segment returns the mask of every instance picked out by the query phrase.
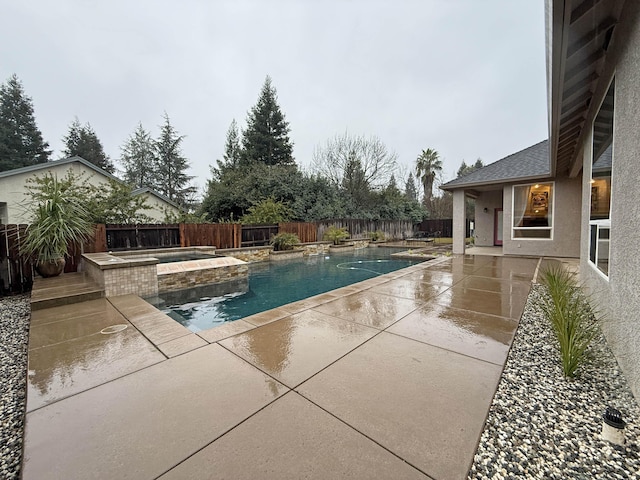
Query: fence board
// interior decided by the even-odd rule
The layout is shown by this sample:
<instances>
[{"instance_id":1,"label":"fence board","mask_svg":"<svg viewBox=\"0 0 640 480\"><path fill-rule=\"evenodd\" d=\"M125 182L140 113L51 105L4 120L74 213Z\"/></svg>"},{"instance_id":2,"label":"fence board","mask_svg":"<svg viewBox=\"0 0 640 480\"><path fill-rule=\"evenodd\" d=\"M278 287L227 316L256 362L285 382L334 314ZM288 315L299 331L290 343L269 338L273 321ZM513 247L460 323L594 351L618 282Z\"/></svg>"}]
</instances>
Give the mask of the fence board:
<instances>
[{"instance_id":1,"label":"fence board","mask_svg":"<svg viewBox=\"0 0 640 480\"><path fill-rule=\"evenodd\" d=\"M264 246L269 245L272 236L276 235L278 232L278 225L266 225L242 225L242 235L241 246L245 247Z\"/></svg>"},{"instance_id":2,"label":"fence board","mask_svg":"<svg viewBox=\"0 0 640 480\"><path fill-rule=\"evenodd\" d=\"M429 219L422 222L418 225L418 231L425 232L430 235L432 235L439 232L439 237L453 238L453 219ZM470 226L471 220L467 219L466 222L466 236L471 237Z\"/></svg>"},{"instance_id":3,"label":"fence board","mask_svg":"<svg viewBox=\"0 0 640 480\"><path fill-rule=\"evenodd\" d=\"M293 233L297 235L301 243L317 242L317 224L310 222L290 222L288 223L278 223L278 233Z\"/></svg>"},{"instance_id":4,"label":"fence board","mask_svg":"<svg viewBox=\"0 0 640 480\"><path fill-rule=\"evenodd\" d=\"M153 248L168 248L180 246L180 230L178 224L155 224L125 225L110 224L106 226L106 239L107 249L111 251L144 249Z\"/></svg>"},{"instance_id":5,"label":"fence board","mask_svg":"<svg viewBox=\"0 0 640 480\"><path fill-rule=\"evenodd\" d=\"M84 253L93 253L106 252L107 250L106 225L102 224L95 225L95 230L93 238L85 244L84 249Z\"/></svg>"},{"instance_id":6,"label":"fence board","mask_svg":"<svg viewBox=\"0 0 640 480\"><path fill-rule=\"evenodd\" d=\"M339 228L346 228L352 239L357 239L368 238L370 232L382 231L387 239L399 239L411 236L414 229L413 223L409 221L379 220L343 219L334 219L336 220L323 221L317 222L317 238L322 239L326 230L329 226L335 226Z\"/></svg>"},{"instance_id":7,"label":"fence board","mask_svg":"<svg viewBox=\"0 0 640 480\"><path fill-rule=\"evenodd\" d=\"M240 248L239 233L241 229L241 224L180 224L180 243L182 247L197 246L214 246L219 249L232 248Z\"/></svg>"},{"instance_id":8,"label":"fence board","mask_svg":"<svg viewBox=\"0 0 640 480\"><path fill-rule=\"evenodd\" d=\"M26 260L19 255L19 245L21 240L25 235L27 225L23 224L19 225L14 224L4 225L0 225L0 294L4 295L8 294L28 291L31 287L33 279L33 269L29 260Z\"/></svg>"}]
</instances>

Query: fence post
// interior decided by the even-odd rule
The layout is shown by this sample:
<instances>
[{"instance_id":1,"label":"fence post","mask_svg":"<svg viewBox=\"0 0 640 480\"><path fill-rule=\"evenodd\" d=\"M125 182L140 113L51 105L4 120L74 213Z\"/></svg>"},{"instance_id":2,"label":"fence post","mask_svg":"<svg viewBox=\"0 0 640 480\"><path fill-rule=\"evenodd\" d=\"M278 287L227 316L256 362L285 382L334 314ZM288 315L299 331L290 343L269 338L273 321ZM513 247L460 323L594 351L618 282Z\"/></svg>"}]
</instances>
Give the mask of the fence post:
<instances>
[{"instance_id":1,"label":"fence post","mask_svg":"<svg viewBox=\"0 0 640 480\"><path fill-rule=\"evenodd\" d=\"M89 253L94 253L105 252L107 251L107 247L106 228L105 224L95 224L94 242L92 246L92 251Z\"/></svg>"},{"instance_id":2,"label":"fence post","mask_svg":"<svg viewBox=\"0 0 640 480\"><path fill-rule=\"evenodd\" d=\"M179 226L179 232L180 246L182 247L186 247L188 246L186 240L186 232L185 230L186 228L184 223L180 223Z\"/></svg>"},{"instance_id":3,"label":"fence post","mask_svg":"<svg viewBox=\"0 0 640 480\"><path fill-rule=\"evenodd\" d=\"M240 224L232 224L233 226L233 244L234 242L233 248L239 248L241 247L242 237L242 225Z\"/></svg>"}]
</instances>

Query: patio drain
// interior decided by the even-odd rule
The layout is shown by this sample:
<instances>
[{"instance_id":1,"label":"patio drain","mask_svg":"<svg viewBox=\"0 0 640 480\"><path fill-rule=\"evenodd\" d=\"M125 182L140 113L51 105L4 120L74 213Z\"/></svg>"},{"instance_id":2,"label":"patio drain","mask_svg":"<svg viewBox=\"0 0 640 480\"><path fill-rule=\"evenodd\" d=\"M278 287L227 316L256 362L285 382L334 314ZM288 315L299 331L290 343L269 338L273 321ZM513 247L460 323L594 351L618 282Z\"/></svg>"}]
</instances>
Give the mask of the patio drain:
<instances>
[{"instance_id":1,"label":"patio drain","mask_svg":"<svg viewBox=\"0 0 640 480\"><path fill-rule=\"evenodd\" d=\"M101 334L105 334L105 335L109 334L113 334L124 330L129 326L125 324L117 324L105 328L100 331Z\"/></svg>"}]
</instances>

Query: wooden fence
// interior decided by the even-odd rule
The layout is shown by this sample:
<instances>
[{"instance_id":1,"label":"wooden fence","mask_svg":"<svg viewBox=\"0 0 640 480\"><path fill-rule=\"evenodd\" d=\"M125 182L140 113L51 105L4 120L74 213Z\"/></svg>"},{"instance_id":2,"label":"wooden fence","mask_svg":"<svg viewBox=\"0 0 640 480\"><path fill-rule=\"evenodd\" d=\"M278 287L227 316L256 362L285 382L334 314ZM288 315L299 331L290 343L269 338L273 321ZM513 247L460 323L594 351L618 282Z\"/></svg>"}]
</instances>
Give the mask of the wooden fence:
<instances>
[{"instance_id":1,"label":"wooden fence","mask_svg":"<svg viewBox=\"0 0 640 480\"><path fill-rule=\"evenodd\" d=\"M240 247L244 247L265 246L270 244L271 237L278 234L278 227L277 223L272 225L242 225L241 242Z\"/></svg>"},{"instance_id":2,"label":"wooden fence","mask_svg":"<svg viewBox=\"0 0 640 480\"><path fill-rule=\"evenodd\" d=\"M222 249L231 248L237 248L241 242L242 226L239 224L180 224L180 244L182 247L197 246L215 246Z\"/></svg>"},{"instance_id":3,"label":"wooden fence","mask_svg":"<svg viewBox=\"0 0 640 480\"><path fill-rule=\"evenodd\" d=\"M180 247L181 243L180 238L180 229L178 224L171 224L159 225L153 224L131 225L126 224L120 225L110 224L105 226L106 246L108 251L132 250L139 249Z\"/></svg>"},{"instance_id":4,"label":"wooden fence","mask_svg":"<svg viewBox=\"0 0 640 480\"><path fill-rule=\"evenodd\" d=\"M346 228L352 239L368 238L370 232L383 232L386 239L399 239L411 236L414 229L413 223L409 221L371 220L345 219L326 220L317 223L317 238L321 240L327 228L333 225L339 228Z\"/></svg>"},{"instance_id":5,"label":"wooden fence","mask_svg":"<svg viewBox=\"0 0 640 480\"><path fill-rule=\"evenodd\" d=\"M19 225L12 224L8 225L0 225L0 294L14 293L27 291L31 288L33 276L33 270L30 260L22 258L19 254L19 245L21 240L25 235L27 225Z\"/></svg>"},{"instance_id":6,"label":"wooden fence","mask_svg":"<svg viewBox=\"0 0 640 480\"><path fill-rule=\"evenodd\" d=\"M301 243L309 243L318 241L318 235L317 237L318 227L316 223L308 222L293 222L289 223L278 223L278 229L279 233L285 232L286 233L292 233L297 235Z\"/></svg>"},{"instance_id":7,"label":"wooden fence","mask_svg":"<svg viewBox=\"0 0 640 480\"><path fill-rule=\"evenodd\" d=\"M453 219L428 219L420 223L417 227L417 232L423 232L431 236L436 235L439 237L452 238L453 236ZM467 219L466 222L466 237L471 237L471 230L470 228L471 220Z\"/></svg>"}]
</instances>

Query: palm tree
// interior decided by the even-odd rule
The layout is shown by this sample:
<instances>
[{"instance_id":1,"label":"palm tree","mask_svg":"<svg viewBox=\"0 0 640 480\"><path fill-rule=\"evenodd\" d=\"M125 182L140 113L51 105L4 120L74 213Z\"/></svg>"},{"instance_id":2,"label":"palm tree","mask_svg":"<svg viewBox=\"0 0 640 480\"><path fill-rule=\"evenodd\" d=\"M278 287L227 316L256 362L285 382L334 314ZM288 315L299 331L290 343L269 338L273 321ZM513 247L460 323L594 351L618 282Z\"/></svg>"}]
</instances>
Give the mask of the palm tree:
<instances>
[{"instance_id":1,"label":"palm tree","mask_svg":"<svg viewBox=\"0 0 640 480\"><path fill-rule=\"evenodd\" d=\"M442 171L442 162L439 158L438 152L433 149L429 148L426 150L422 150L416 161L416 174L421 181L424 189L424 197L423 202L426 207L430 206L433 193L432 191L435 178L437 173Z\"/></svg>"}]
</instances>

